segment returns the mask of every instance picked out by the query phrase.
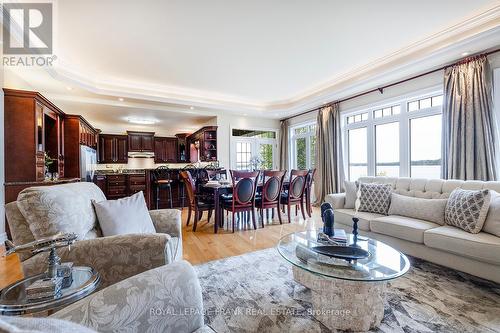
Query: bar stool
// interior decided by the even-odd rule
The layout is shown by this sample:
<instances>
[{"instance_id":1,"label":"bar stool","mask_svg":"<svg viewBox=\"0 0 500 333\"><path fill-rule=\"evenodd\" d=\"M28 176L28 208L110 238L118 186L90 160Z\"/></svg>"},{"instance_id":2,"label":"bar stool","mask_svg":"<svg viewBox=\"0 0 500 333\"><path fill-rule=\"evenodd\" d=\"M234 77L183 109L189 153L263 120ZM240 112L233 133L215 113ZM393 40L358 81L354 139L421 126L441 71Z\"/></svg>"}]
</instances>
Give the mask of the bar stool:
<instances>
[{"instance_id":1,"label":"bar stool","mask_svg":"<svg viewBox=\"0 0 500 333\"><path fill-rule=\"evenodd\" d=\"M168 199L170 208L173 208L172 195L172 181L170 178L170 169L166 166L158 166L152 173L153 179L153 183L156 191L156 209L159 209L160 193L161 189L167 190L168 195Z\"/></svg>"}]
</instances>

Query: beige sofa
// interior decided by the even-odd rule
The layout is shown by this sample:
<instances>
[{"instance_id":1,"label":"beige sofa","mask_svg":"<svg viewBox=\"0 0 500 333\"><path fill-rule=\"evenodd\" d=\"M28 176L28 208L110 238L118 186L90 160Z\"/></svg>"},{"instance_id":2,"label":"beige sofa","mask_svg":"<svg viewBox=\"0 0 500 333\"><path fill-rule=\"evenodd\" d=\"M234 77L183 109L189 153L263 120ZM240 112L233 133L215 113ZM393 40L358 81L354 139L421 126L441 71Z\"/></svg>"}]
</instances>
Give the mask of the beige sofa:
<instances>
[{"instance_id":1,"label":"beige sofa","mask_svg":"<svg viewBox=\"0 0 500 333\"><path fill-rule=\"evenodd\" d=\"M378 214L363 212L358 212L359 221L358 226L360 234L382 241L409 255L420 258L483 278L500 283L500 237L483 231L473 234L449 225L441 225L431 222L403 216L386 216ZM490 189L500 193L500 182L492 182L426 179L378 177L363 177L358 180L365 183L375 183L392 184L395 193L408 196L433 199L440 198L447 198L455 188L475 190L482 189ZM344 228L348 231L352 231L352 218L355 213L354 209L344 207L345 203L345 193L329 194L324 200L334 206L335 216L335 223L337 228Z\"/></svg>"},{"instance_id":2,"label":"beige sofa","mask_svg":"<svg viewBox=\"0 0 500 333\"><path fill-rule=\"evenodd\" d=\"M94 183L75 183L59 185L27 188L19 195L18 200L26 190L30 192L30 198L36 198L36 204L30 204L24 213L35 217L38 211L49 211L53 219L59 216L69 216L77 223L84 220L89 220L89 215L96 224L84 239L78 241L70 247L59 249L58 253L61 258L62 262L72 262L77 266L90 266L96 269L101 275L101 288L108 286L140 273L182 259L181 212L175 209L151 210L150 214L157 233L149 234L131 234L102 237L91 201L95 199L104 200L104 194ZM16 245L24 244L36 240L25 217L19 208L17 201L6 205L6 214L13 241ZM46 271L48 253L43 253L32 256L21 252L20 257L25 276L32 275ZM73 232L69 221L66 230L51 230L54 232Z\"/></svg>"}]
</instances>

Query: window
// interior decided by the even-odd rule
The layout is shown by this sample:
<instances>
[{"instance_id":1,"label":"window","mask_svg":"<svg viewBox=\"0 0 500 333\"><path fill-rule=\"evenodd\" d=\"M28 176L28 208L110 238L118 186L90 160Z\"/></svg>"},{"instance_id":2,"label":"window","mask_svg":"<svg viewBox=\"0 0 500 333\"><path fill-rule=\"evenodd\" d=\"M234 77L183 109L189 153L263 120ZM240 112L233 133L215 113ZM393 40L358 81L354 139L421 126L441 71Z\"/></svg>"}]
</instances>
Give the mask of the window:
<instances>
[{"instance_id":1,"label":"window","mask_svg":"<svg viewBox=\"0 0 500 333\"><path fill-rule=\"evenodd\" d=\"M276 135L276 131L272 130L235 129L232 129L231 144L231 167L240 170L266 169L270 170L274 168L275 160Z\"/></svg>"},{"instance_id":2,"label":"window","mask_svg":"<svg viewBox=\"0 0 500 333\"><path fill-rule=\"evenodd\" d=\"M353 181L363 176L368 176L367 151L367 130L366 126L361 128L353 129L348 131L348 138L349 150L348 157L349 173L348 178Z\"/></svg>"},{"instance_id":3,"label":"window","mask_svg":"<svg viewBox=\"0 0 500 333\"><path fill-rule=\"evenodd\" d=\"M296 169L310 169L314 168L315 162L316 134L316 123L310 123L308 124L302 125L295 127L291 129L292 167Z\"/></svg>"},{"instance_id":4,"label":"window","mask_svg":"<svg viewBox=\"0 0 500 333\"><path fill-rule=\"evenodd\" d=\"M411 167L410 172L411 177L432 179L435 178L440 178L441 170L441 148L440 144L435 144L441 141L441 127L442 119L441 115L434 115L425 117L410 119L410 131L411 135L410 144L411 149L410 154Z\"/></svg>"},{"instance_id":5,"label":"window","mask_svg":"<svg viewBox=\"0 0 500 333\"><path fill-rule=\"evenodd\" d=\"M345 160L348 177L351 181L367 175L375 176L403 177L407 176L423 178L439 178L441 170L441 117L443 101L443 93L435 92L429 94L408 98L404 98L388 103L375 105L371 108L348 113L343 116L344 155L348 157Z\"/></svg>"},{"instance_id":6,"label":"window","mask_svg":"<svg viewBox=\"0 0 500 333\"><path fill-rule=\"evenodd\" d=\"M375 126L376 142L376 175L379 176L399 177L399 122L393 122Z\"/></svg>"}]
</instances>

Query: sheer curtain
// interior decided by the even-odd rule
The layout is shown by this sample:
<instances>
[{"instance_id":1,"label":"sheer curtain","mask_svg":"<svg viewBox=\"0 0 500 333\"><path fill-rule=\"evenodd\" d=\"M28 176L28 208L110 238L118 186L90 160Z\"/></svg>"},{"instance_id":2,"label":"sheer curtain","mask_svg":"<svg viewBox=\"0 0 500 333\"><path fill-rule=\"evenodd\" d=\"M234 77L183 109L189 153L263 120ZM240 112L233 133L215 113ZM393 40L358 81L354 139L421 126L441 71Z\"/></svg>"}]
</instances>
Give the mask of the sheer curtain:
<instances>
[{"instance_id":1,"label":"sheer curtain","mask_svg":"<svg viewBox=\"0 0 500 333\"><path fill-rule=\"evenodd\" d=\"M495 136L495 122L492 104L492 89L490 68L486 56L480 56L450 67L445 70L444 83L442 170L442 179L480 180L488 181L497 179Z\"/></svg>"},{"instance_id":2,"label":"sheer curtain","mask_svg":"<svg viewBox=\"0 0 500 333\"><path fill-rule=\"evenodd\" d=\"M315 190L316 204L321 204L327 194L342 192L344 178L342 148L341 117L340 116L339 103L324 107L319 110L317 118L316 137L317 135L316 150L316 159L315 163L317 171L314 188Z\"/></svg>"},{"instance_id":3,"label":"sheer curtain","mask_svg":"<svg viewBox=\"0 0 500 333\"><path fill-rule=\"evenodd\" d=\"M290 153L289 144L289 121L287 120L282 120L280 124L280 135L279 158L279 169L282 170L290 170L289 167L289 151Z\"/></svg>"}]
</instances>

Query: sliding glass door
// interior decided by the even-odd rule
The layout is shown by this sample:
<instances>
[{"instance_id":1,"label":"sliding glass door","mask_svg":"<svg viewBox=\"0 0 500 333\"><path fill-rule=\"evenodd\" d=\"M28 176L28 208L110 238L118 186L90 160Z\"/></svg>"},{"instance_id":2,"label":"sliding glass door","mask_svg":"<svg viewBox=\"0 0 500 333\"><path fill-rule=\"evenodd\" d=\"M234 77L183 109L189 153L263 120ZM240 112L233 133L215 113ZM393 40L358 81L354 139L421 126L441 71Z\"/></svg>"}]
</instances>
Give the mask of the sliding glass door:
<instances>
[{"instance_id":1,"label":"sliding glass door","mask_svg":"<svg viewBox=\"0 0 500 333\"><path fill-rule=\"evenodd\" d=\"M276 148L277 144L275 131L250 130L232 129L231 146L231 168L239 170L252 170L253 168L271 170L276 168L276 156L277 158Z\"/></svg>"}]
</instances>

